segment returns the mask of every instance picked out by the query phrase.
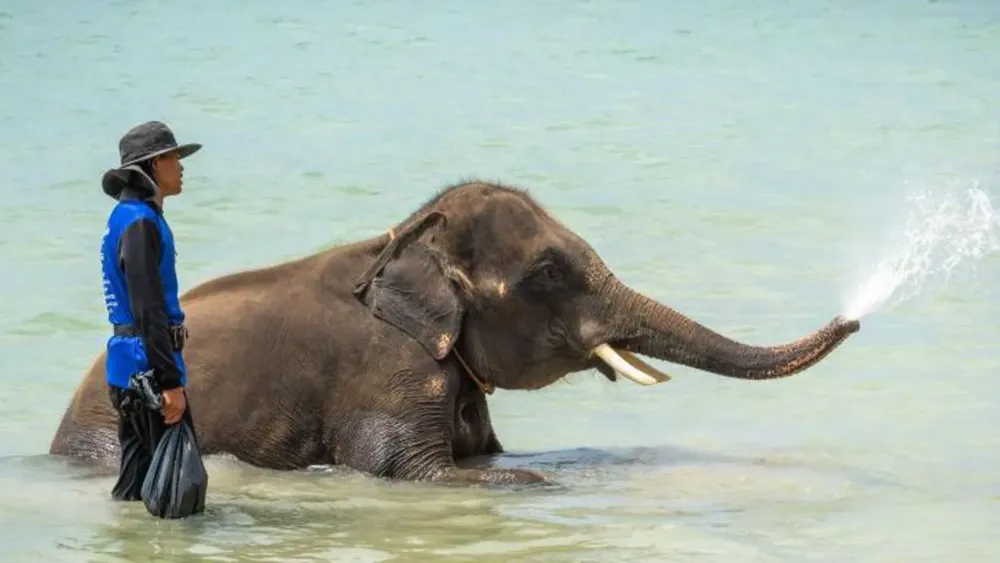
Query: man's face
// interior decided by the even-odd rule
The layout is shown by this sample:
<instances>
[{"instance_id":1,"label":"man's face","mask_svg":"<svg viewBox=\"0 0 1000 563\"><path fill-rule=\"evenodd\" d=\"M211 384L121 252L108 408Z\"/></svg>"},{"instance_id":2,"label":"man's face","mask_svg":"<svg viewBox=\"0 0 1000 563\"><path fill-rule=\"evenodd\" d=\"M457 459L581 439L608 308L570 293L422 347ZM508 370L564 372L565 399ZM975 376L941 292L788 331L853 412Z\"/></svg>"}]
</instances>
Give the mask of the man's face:
<instances>
[{"instance_id":1,"label":"man's face","mask_svg":"<svg viewBox=\"0 0 1000 563\"><path fill-rule=\"evenodd\" d=\"M180 161L179 154L175 151L159 156L154 163L154 169L155 179L161 190L162 196L169 196L181 193L182 187L183 166Z\"/></svg>"}]
</instances>

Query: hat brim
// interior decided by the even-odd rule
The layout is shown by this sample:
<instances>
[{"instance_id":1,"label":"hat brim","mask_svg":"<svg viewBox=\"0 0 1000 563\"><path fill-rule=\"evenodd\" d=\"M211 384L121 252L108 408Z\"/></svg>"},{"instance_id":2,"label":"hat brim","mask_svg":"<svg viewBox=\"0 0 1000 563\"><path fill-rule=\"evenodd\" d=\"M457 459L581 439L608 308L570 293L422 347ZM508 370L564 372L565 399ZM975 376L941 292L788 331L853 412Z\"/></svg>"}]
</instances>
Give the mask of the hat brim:
<instances>
[{"instance_id":1,"label":"hat brim","mask_svg":"<svg viewBox=\"0 0 1000 563\"><path fill-rule=\"evenodd\" d=\"M119 167L119 169L154 158L161 155L176 151L181 159L185 158L199 151L203 146L199 143L188 143L178 146L169 148L154 152L139 158L123 163Z\"/></svg>"}]
</instances>

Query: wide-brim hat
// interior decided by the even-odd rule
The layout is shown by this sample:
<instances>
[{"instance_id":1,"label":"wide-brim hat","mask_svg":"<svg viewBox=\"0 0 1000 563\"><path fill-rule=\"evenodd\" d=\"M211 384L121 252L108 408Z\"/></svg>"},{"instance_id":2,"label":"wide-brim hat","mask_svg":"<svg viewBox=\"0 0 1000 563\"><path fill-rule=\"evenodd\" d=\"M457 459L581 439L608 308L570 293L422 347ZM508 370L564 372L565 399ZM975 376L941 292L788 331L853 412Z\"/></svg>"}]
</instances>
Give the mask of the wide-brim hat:
<instances>
[{"instance_id":1,"label":"wide-brim hat","mask_svg":"<svg viewBox=\"0 0 1000 563\"><path fill-rule=\"evenodd\" d=\"M184 158L200 150L203 145L195 143L178 144L173 133L169 127L160 121L148 121L132 128L122 137L119 143L120 163L121 168L173 151L177 151L180 158Z\"/></svg>"}]
</instances>

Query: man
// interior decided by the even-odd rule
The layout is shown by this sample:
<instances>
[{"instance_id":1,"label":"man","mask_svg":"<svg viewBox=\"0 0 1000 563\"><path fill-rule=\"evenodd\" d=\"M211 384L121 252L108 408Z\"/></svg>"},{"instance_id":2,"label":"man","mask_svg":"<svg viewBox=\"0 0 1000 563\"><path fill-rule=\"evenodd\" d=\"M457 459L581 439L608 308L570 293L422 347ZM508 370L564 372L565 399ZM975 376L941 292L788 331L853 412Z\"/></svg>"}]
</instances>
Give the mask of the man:
<instances>
[{"instance_id":1,"label":"man","mask_svg":"<svg viewBox=\"0 0 1000 563\"><path fill-rule=\"evenodd\" d=\"M193 427L184 389L187 380L185 363L181 353L187 334L183 324L185 315L179 304L173 235L163 215L164 198L181 194L183 169L180 160L200 150L201 144L178 145L171 130L162 122L150 121L128 131L119 141L120 167L105 172L102 182L103 191L117 201L108 219L101 246L104 298L113 332L107 343L106 376L111 401L118 413L118 435L121 447L119 477L111 493L116 500L139 500L141 488L157 445L166 428L184 418ZM162 413L147 408L130 379L151 371L153 382L162 392Z\"/></svg>"}]
</instances>

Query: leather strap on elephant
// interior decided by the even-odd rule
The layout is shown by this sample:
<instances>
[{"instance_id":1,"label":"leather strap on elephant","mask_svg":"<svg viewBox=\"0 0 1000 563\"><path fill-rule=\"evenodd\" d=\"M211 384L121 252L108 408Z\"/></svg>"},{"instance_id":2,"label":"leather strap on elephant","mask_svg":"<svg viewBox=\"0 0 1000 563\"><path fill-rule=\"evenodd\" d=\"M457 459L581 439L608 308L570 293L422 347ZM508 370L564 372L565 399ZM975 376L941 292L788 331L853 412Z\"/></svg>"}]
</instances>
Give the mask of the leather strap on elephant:
<instances>
[{"instance_id":1,"label":"leather strap on elephant","mask_svg":"<svg viewBox=\"0 0 1000 563\"><path fill-rule=\"evenodd\" d=\"M484 394L491 395L495 390L495 386L491 383L485 382L475 375L456 348L453 348L453 353L459 361L466 373Z\"/></svg>"}]
</instances>

